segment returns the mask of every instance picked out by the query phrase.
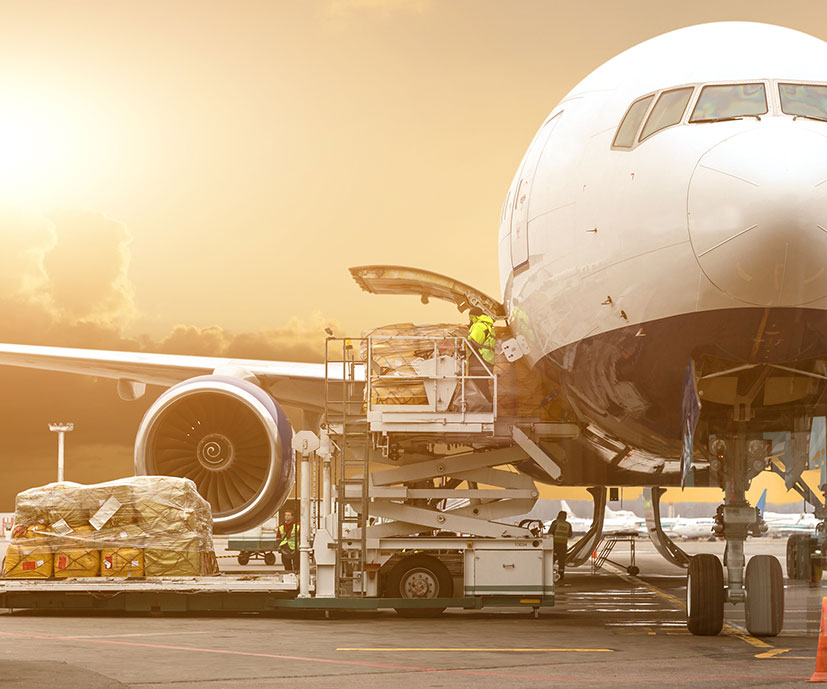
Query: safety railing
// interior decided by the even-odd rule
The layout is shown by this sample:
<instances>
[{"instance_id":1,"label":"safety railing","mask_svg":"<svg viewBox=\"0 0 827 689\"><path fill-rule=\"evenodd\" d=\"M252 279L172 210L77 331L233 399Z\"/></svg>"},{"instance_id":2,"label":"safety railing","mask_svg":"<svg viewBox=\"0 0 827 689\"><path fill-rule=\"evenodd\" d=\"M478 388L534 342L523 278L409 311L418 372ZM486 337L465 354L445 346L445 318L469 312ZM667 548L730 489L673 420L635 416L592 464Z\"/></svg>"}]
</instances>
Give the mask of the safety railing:
<instances>
[{"instance_id":1,"label":"safety railing","mask_svg":"<svg viewBox=\"0 0 827 689\"><path fill-rule=\"evenodd\" d=\"M498 394L497 378L492 365L487 363L473 344L466 337L422 336L395 335L370 337L363 339L364 357L367 367L365 400L367 412L381 411L386 414L419 412L441 414L487 413L496 419Z\"/></svg>"}]
</instances>

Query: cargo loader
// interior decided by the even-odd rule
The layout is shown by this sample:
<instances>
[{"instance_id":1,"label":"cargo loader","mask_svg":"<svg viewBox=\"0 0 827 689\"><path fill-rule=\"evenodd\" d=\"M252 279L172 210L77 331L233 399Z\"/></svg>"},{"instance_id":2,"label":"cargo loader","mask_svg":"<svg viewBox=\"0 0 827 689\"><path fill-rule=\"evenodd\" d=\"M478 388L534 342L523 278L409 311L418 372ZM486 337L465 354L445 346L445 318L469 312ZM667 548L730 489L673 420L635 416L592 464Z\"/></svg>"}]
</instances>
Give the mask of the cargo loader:
<instances>
[{"instance_id":1,"label":"cargo loader","mask_svg":"<svg viewBox=\"0 0 827 689\"><path fill-rule=\"evenodd\" d=\"M305 429L293 435L293 447L298 456L301 540L299 573L222 574L200 577L0 579L0 607L10 609L122 610L151 612L316 610L321 611L394 609L403 616L434 616L449 608L474 609L495 606L522 608L534 613L554 602L553 542L538 525L512 523L514 518L530 512L540 493L525 467L530 466L551 477L561 474L552 452L555 440L578 437L578 425L551 416L540 406L536 417L516 412L515 390L503 390L500 376L480 359L485 375L469 375L468 359L479 354L454 326L430 326L427 331L407 325L390 332L386 328L362 338L328 338L326 345L326 394L324 414L305 417Z\"/></svg>"}]
</instances>

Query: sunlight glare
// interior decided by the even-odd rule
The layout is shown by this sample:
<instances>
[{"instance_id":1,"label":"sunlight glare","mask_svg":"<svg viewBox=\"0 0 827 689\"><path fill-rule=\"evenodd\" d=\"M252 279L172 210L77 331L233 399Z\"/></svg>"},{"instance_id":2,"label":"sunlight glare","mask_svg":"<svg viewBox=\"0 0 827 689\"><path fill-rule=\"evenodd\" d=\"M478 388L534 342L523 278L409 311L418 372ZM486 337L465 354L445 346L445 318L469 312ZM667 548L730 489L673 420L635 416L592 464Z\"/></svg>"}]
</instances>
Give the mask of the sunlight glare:
<instances>
[{"instance_id":1,"label":"sunlight glare","mask_svg":"<svg viewBox=\"0 0 827 689\"><path fill-rule=\"evenodd\" d=\"M88 180L89 175L100 169L101 155L104 151L101 127L96 127L95 117L84 118L71 101L60 103L56 99L34 98L29 94L11 93L5 91L0 94L0 198L16 203L40 205L72 202L79 200L74 197Z\"/></svg>"}]
</instances>

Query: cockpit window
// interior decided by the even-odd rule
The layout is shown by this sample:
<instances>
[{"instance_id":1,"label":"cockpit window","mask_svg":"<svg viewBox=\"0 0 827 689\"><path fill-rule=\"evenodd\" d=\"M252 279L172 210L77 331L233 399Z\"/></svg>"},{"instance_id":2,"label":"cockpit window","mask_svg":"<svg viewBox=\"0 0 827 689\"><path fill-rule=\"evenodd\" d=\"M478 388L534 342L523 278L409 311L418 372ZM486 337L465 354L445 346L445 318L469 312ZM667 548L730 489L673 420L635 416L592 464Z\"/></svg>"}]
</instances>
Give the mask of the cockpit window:
<instances>
[{"instance_id":1,"label":"cockpit window","mask_svg":"<svg viewBox=\"0 0 827 689\"><path fill-rule=\"evenodd\" d=\"M635 140L635 136L654 96L650 95L634 102L630 107L620 124L612 146L630 148L633 144Z\"/></svg>"},{"instance_id":2,"label":"cockpit window","mask_svg":"<svg viewBox=\"0 0 827 689\"><path fill-rule=\"evenodd\" d=\"M780 83L779 88L782 112L789 115L815 118L820 119L827 119L827 86L819 85L812 85Z\"/></svg>"},{"instance_id":3,"label":"cockpit window","mask_svg":"<svg viewBox=\"0 0 827 689\"><path fill-rule=\"evenodd\" d=\"M690 118L689 122L705 122L761 115L768 112L765 86L760 82L750 84L712 85L703 88Z\"/></svg>"},{"instance_id":4,"label":"cockpit window","mask_svg":"<svg viewBox=\"0 0 827 689\"><path fill-rule=\"evenodd\" d=\"M652 110L640 136L640 142L662 129L679 123L695 87L688 87L674 90L663 92Z\"/></svg>"}]
</instances>

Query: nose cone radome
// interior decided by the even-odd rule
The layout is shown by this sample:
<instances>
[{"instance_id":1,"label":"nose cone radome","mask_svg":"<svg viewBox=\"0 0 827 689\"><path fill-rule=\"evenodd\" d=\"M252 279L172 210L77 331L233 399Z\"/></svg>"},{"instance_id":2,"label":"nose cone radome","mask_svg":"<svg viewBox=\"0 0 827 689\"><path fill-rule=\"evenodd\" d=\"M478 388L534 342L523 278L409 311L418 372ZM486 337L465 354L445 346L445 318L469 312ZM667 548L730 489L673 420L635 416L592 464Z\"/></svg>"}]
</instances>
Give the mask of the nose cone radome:
<instances>
[{"instance_id":1,"label":"nose cone radome","mask_svg":"<svg viewBox=\"0 0 827 689\"><path fill-rule=\"evenodd\" d=\"M715 146L701 157L691 179L688 197L688 225L694 252L703 271L711 282L729 295L749 304L768 306L794 306L808 303L827 295L827 137L802 128L762 126L732 137Z\"/></svg>"}]
</instances>

